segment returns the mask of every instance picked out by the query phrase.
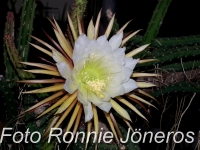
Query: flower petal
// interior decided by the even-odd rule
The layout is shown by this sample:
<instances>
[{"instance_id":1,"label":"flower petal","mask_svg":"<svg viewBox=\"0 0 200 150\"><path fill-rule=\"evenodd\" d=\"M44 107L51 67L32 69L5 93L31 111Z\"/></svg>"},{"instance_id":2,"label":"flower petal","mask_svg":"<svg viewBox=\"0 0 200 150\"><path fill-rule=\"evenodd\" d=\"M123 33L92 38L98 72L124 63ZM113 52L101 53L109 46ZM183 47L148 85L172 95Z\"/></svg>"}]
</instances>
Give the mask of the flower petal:
<instances>
[{"instance_id":1,"label":"flower petal","mask_svg":"<svg viewBox=\"0 0 200 150\"><path fill-rule=\"evenodd\" d=\"M127 48L119 48L115 49L115 51L113 53L113 55L116 60L120 60L122 65L126 64L124 63L125 55L125 49Z\"/></svg>"},{"instance_id":2,"label":"flower petal","mask_svg":"<svg viewBox=\"0 0 200 150\"><path fill-rule=\"evenodd\" d=\"M91 103L88 103L88 105L83 105L85 116L85 122L86 122L90 121L93 117L93 113Z\"/></svg>"},{"instance_id":3,"label":"flower petal","mask_svg":"<svg viewBox=\"0 0 200 150\"><path fill-rule=\"evenodd\" d=\"M106 46L110 46L108 41L107 40L107 36L105 35L101 35L103 36L98 37L97 41L98 43L102 48Z\"/></svg>"},{"instance_id":4,"label":"flower petal","mask_svg":"<svg viewBox=\"0 0 200 150\"><path fill-rule=\"evenodd\" d=\"M74 84L74 83L71 79L67 79L63 87L65 90L71 94L78 88L78 84Z\"/></svg>"},{"instance_id":5,"label":"flower petal","mask_svg":"<svg viewBox=\"0 0 200 150\"><path fill-rule=\"evenodd\" d=\"M100 109L108 113L112 107L111 103L109 102L102 102L102 104L101 105L97 105Z\"/></svg>"},{"instance_id":6,"label":"flower petal","mask_svg":"<svg viewBox=\"0 0 200 150\"><path fill-rule=\"evenodd\" d=\"M83 52L83 46L77 43L76 44L75 42L74 49L72 57L73 62L76 62Z\"/></svg>"},{"instance_id":7,"label":"flower petal","mask_svg":"<svg viewBox=\"0 0 200 150\"><path fill-rule=\"evenodd\" d=\"M123 32L118 33L120 34L116 34L110 38L109 43L112 49L113 50L117 48L119 48L119 47L121 44L123 36Z\"/></svg>"},{"instance_id":8,"label":"flower petal","mask_svg":"<svg viewBox=\"0 0 200 150\"><path fill-rule=\"evenodd\" d=\"M124 89L125 89L125 93L127 93L137 88L138 88L138 86L136 82L132 79L129 79L127 82L123 83Z\"/></svg>"},{"instance_id":9,"label":"flower petal","mask_svg":"<svg viewBox=\"0 0 200 150\"><path fill-rule=\"evenodd\" d=\"M88 91L88 100L93 103L93 104L97 106L102 104L101 98L97 96L94 92Z\"/></svg>"},{"instance_id":10,"label":"flower petal","mask_svg":"<svg viewBox=\"0 0 200 150\"><path fill-rule=\"evenodd\" d=\"M85 34L81 34L78 38L76 42L75 42L73 54L72 56L73 62L75 62L79 59L78 58L83 56L83 54L85 54L88 50L86 47L90 41L86 35Z\"/></svg>"},{"instance_id":11,"label":"flower petal","mask_svg":"<svg viewBox=\"0 0 200 150\"><path fill-rule=\"evenodd\" d=\"M110 78L111 78L110 82L107 84L111 87L117 87L121 85L123 81L122 74L123 73L120 72L116 73L110 74ZM109 76L107 75L105 75L101 77L101 79L105 79Z\"/></svg>"},{"instance_id":12,"label":"flower petal","mask_svg":"<svg viewBox=\"0 0 200 150\"><path fill-rule=\"evenodd\" d=\"M87 92L88 92L86 88L82 85L81 84L78 88L79 93L78 91L78 97L77 97L80 102L84 105L88 105L88 103L89 103L87 99L88 99Z\"/></svg>"},{"instance_id":13,"label":"flower petal","mask_svg":"<svg viewBox=\"0 0 200 150\"><path fill-rule=\"evenodd\" d=\"M122 95L124 94L125 90L123 85L121 85L117 87L112 87L108 86L105 88L105 92L107 93L113 98L117 96Z\"/></svg>"},{"instance_id":14,"label":"flower petal","mask_svg":"<svg viewBox=\"0 0 200 150\"><path fill-rule=\"evenodd\" d=\"M85 34L81 34L78 38L76 42L77 43L83 46L88 44L89 40L90 41L86 35Z\"/></svg>"},{"instance_id":15,"label":"flower petal","mask_svg":"<svg viewBox=\"0 0 200 150\"><path fill-rule=\"evenodd\" d=\"M138 59L134 59L130 57L129 58L125 58L125 66L133 70L138 62L140 60Z\"/></svg>"},{"instance_id":16,"label":"flower petal","mask_svg":"<svg viewBox=\"0 0 200 150\"><path fill-rule=\"evenodd\" d=\"M108 93L104 92L101 93L104 95L104 98L100 99L104 102L108 102L110 99L110 95Z\"/></svg>"},{"instance_id":17,"label":"flower petal","mask_svg":"<svg viewBox=\"0 0 200 150\"><path fill-rule=\"evenodd\" d=\"M53 50L52 53L53 51L52 56L53 60L54 58L54 61L58 63L66 61L64 57L60 52Z\"/></svg>"},{"instance_id":18,"label":"flower petal","mask_svg":"<svg viewBox=\"0 0 200 150\"><path fill-rule=\"evenodd\" d=\"M96 40L91 40L87 45L86 47L89 51L90 53L97 50L100 50L101 47L100 46Z\"/></svg>"},{"instance_id":19,"label":"flower petal","mask_svg":"<svg viewBox=\"0 0 200 150\"><path fill-rule=\"evenodd\" d=\"M80 57L75 61L74 62L74 68L73 69L75 74L76 71L80 72L84 65L87 59L87 57ZM72 70L72 72L73 72L73 71Z\"/></svg>"},{"instance_id":20,"label":"flower petal","mask_svg":"<svg viewBox=\"0 0 200 150\"><path fill-rule=\"evenodd\" d=\"M56 65L58 69L58 70L62 77L66 79L70 79L71 77L71 70L68 65L64 62L59 62L61 63L56 63Z\"/></svg>"},{"instance_id":21,"label":"flower petal","mask_svg":"<svg viewBox=\"0 0 200 150\"><path fill-rule=\"evenodd\" d=\"M123 82L125 82L129 80L131 75L132 75L132 71L133 72L130 68L126 67L122 67L122 76Z\"/></svg>"}]
</instances>

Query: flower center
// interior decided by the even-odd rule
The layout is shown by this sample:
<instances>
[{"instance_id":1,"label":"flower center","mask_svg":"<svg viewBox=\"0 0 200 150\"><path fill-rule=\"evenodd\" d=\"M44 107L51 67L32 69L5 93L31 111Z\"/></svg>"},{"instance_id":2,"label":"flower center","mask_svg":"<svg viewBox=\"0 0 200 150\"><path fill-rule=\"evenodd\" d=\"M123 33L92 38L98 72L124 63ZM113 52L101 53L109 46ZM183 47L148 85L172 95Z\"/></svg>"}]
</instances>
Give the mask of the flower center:
<instances>
[{"instance_id":1,"label":"flower center","mask_svg":"<svg viewBox=\"0 0 200 150\"><path fill-rule=\"evenodd\" d=\"M84 65L81 71L80 70L79 79L80 79L79 81L83 83L88 90L95 93L98 97L103 99L105 97L103 93L103 92L105 89L111 78L112 78L109 72L110 72L110 66L108 65L109 63L104 64L107 58L107 57L100 55L92 53L88 56L88 57L86 61L85 60ZM105 65L102 65L103 64Z\"/></svg>"},{"instance_id":2,"label":"flower center","mask_svg":"<svg viewBox=\"0 0 200 150\"><path fill-rule=\"evenodd\" d=\"M104 98L104 94L103 96L102 92L104 90L106 86L105 80L99 78L101 77L99 76L98 71L97 71L94 69L84 68L81 72L81 82L85 84L88 90L89 90L95 93L98 97L103 98Z\"/></svg>"},{"instance_id":3,"label":"flower center","mask_svg":"<svg viewBox=\"0 0 200 150\"><path fill-rule=\"evenodd\" d=\"M104 98L104 95L102 93L102 89L103 91L106 86L105 82L103 81L105 80L93 79L95 80L88 81L86 82L88 86L88 89L93 92L97 94L97 96L101 97L99 98Z\"/></svg>"}]
</instances>

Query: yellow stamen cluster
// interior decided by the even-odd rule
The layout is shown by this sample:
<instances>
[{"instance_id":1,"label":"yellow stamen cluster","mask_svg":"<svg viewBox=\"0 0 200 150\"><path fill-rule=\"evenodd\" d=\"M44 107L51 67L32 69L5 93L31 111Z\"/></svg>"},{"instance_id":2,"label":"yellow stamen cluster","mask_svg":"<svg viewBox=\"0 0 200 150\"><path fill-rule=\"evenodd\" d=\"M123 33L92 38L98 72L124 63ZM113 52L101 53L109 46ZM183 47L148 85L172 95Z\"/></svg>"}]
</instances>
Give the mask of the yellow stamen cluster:
<instances>
[{"instance_id":1,"label":"yellow stamen cluster","mask_svg":"<svg viewBox=\"0 0 200 150\"><path fill-rule=\"evenodd\" d=\"M95 92L100 98L104 98L104 96L101 92L103 91L106 86L105 82L103 81L105 80L94 79L96 80L88 81L86 82L88 86L90 91Z\"/></svg>"}]
</instances>

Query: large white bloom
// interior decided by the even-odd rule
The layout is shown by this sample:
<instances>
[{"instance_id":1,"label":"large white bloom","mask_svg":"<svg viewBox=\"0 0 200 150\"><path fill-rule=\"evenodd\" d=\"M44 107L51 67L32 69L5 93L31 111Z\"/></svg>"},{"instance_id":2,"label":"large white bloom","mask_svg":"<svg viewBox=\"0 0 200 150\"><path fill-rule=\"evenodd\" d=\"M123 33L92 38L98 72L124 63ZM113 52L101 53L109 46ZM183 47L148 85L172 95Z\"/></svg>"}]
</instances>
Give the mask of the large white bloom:
<instances>
[{"instance_id":1,"label":"large white bloom","mask_svg":"<svg viewBox=\"0 0 200 150\"><path fill-rule=\"evenodd\" d=\"M122 95L131 91L139 87L134 80L129 78L131 75L135 66L140 59L134 59L130 57L126 58L125 55L125 48L119 48L122 42L123 32L115 35L108 41L106 35L101 36L96 40L91 40L84 34L80 35L75 43L72 59L74 64L73 70L70 69L66 63L59 60L55 54L53 54L53 57L56 62L57 67L60 73L66 80L65 85L62 87L71 94L78 89L78 100L83 104L85 115L85 120L86 122L92 119L93 115L91 103L92 103L108 113L112 106L109 99L117 96Z\"/></svg>"},{"instance_id":2,"label":"large white bloom","mask_svg":"<svg viewBox=\"0 0 200 150\"><path fill-rule=\"evenodd\" d=\"M58 24L55 20L50 21L53 27L58 43L46 33L47 37L55 44L52 46L46 42L36 37L31 36L45 47L43 47L31 43L31 45L45 54L53 58L55 62L48 61L44 58L41 59L48 63L20 62L25 65L36 67L39 69L24 70L35 74L46 74L52 76L50 79L22 80L17 82L29 84L50 84L49 86L24 92L26 94L52 92L52 95L42 100L22 113L23 114L34 110L44 105L52 104L37 117L38 118L58 108L50 124L43 135L45 136L49 134L51 128L58 128L72 111L70 118L66 127L65 132L69 132L73 125L73 133L77 132L81 119L83 110L85 114L85 121L87 125L87 132L91 132L92 123L94 126L94 130L98 135L99 131L99 122L97 108L98 107L102 110L116 139L117 144L120 145L120 141L118 137L122 136L114 116L110 110L112 108L117 112L132 131L134 131L129 123L131 118L125 108L120 104L123 104L129 108L145 120L147 120L131 102L136 102L143 107L143 105L139 102L155 107L150 103L137 95L137 93L155 100L152 96L140 89L145 88L154 87L155 84L143 82L135 82L132 78L153 76L155 77L160 75L153 73L148 73L132 72L137 63L144 63L154 61L156 59L144 59L146 60L133 59L132 57L144 50L149 44L147 44L132 50L125 55L125 48L121 48L127 41L139 32L138 30L130 34L122 40L123 36L123 30L126 28L130 21L125 24L114 36L107 40L111 32L114 22L115 14L112 18L109 23L104 35L98 38L101 13L100 11L94 25L92 19L90 22L87 29L87 36L82 32L85 31L81 25L81 21L77 15L78 34L76 31L70 16L68 14L68 19L71 32L71 35L65 36ZM137 88L134 93L129 92ZM56 67L54 64L56 61Z\"/></svg>"}]
</instances>

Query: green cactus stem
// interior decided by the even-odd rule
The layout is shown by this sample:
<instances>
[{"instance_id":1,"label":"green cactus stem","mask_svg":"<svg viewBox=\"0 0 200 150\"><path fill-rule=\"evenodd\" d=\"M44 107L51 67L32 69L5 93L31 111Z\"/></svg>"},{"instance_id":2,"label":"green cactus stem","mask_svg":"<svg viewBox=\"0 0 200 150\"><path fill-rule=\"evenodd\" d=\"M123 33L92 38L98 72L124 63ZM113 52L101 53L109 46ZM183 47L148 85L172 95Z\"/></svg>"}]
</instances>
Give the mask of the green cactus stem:
<instances>
[{"instance_id":1,"label":"green cactus stem","mask_svg":"<svg viewBox=\"0 0 200 150\"><path fill-rule=\"evenodd\" d=\"M186 46L182 47L170 48L163 48L163 47L155 49L153 52L149 53L147 58L156 58L166 56L172 54L176 55L174 54L177 52L183 52L187 53L189 50L189 52L194 50L194 51L196 50L197 52L200 48L200 45L196 45L198 46ZM198 51L196 55L195 53L195 56L198 55ZM186 55L187 57L187 54Z\"/></svg>"},{"instance_id":2,"label":"green cactus stem","mask_svg":"<svg viewBox=\"0 0 200 150\"><path fill-rule=\"evenodd\" d=\"M179 82L165 86L161 87L161 89L156 90L151 93L152 96L156 97L166 94L180 92L185 92L200 93L200 84L195 82Z\"/></svg>"},{"instance_id":3,"label":"green cactus stem","mask_svg":"<svg viewBox=\"0 0 200 150\"><path fill-rule=\"evenodd\" d=\"M19 53L15 46L14 39L14 16L12 12L8 12L7 16L7 20L5 25L4 38L4 63L6 67L6 74L5 76L12 85L15 85L15 82L20 79L31 79L35 78L35 76L34 74L23 71L22 68L23 70L26 66L20 63L18 63L22 61L23 60L19 57ZM30 86L35 87L43 87L39 84L33 84ZM37 96L41 97L48 95L44 93L45 94L37 94Z\"/></svg>"},{"instance_id":4,"label":"green cactus stem","mask_svg":"<svg viewBox=\"0 0 200 150\"><path fill-rule=\"evenodd\" d=\"M200 68L200 61L190 61L188 62L183 62L182 64L180 63L176 63L168 65L162 66L162 69L167 71L170 72L179 71L183 71L183 67L185 71L191 70L195 69Z\"/></svg>"},{"instance_id":5,"label":"green cactus stem","mask_svg":"<svg viewBox=\"0 0 200 150\"><path fill-rule=\"evenodd\" d=\"M6 21L7 20L5 24L4 37L4 46L3 44L4 50L3 54L4 56L4 64L6 68L5 73L5 78L11 81L11 83L15 83L13 82L12 81L16 80L14 81L18 80L18 76L16 70L15 71L14 67L10 61L9 54L7 50L6 44L6 40L5 40L7 36L7 35L14 36L14 16L12 12L8 12L6 17Z\"/></svg>"},{"instance_id":6,"label":"green cactus stem","mask_svg":"<svg viewBox=\"0 0 200 150\"><path fill-rule=\"evenodd\" d=\"M17 49L15 47L14 41L12 36L9 34L7 34L5 38L5 42L7 51L11 61L18 74L21 79L29 78L33 78L34 76L34 75L29 73L22 70L18 70L21 68L21 69L26 67L18 62L22 61L21 60L19 56L18 55Z\"/></svg>"},{"instance_id":7,"label":"green cactus stem","mask_svg":"<svg viewBox=\"0 0 200 150\"><path fill-rule=\"evenodd\" d=\"M10 84L8 84L8 82L4 79L6 78L1 78L0 81L0 91L1 99L3 100L6 114L6 121L8 121L12 119L16 116L17 116L18 112L18 107L17 100L14 93L13 89L12 89ZM13 125L14 121L13 123L10 125Z\"/></svg>"},{"instance_id":8,"label":"green cactus stem","mask_svg":"<svg viewBox=\"0 0 200 150\"><path fill-rule=\"evenodd\" d=\"M15 70L18 74L21 79L28 78L34 78L34 75L31 74L18 69L26 67L18 62L22 61L18 54L18 52L15 46L14 39L14 14L12 12L8 12L6 18L7 20L5 24L4 37L4 43L5 41L4 48L4 60L6 68L6 69L8 72L9 73L14 73L13 69L15 68ZM14 76L17 80L17 74L14 74L9 77ZM11 63L10 64L8 58L10 58Z\"/></svg>"},{"instance_id":9,"label":"green cactus stem","mask_svg":"<svg viewBox=\"0 0 200 150\"><path fill-rule=\"evenodd\" d=\"M165 54L167 55L163 54L165 55L160 55L160 56L155 59L157 59L162 63L166 62L170 62L170 61L182 58L186 58L192 56L192 57L200 55L200 52L198 47L190 47L192 48L188 48L187 51L178 51Z\"/></svg>"},{"instance_id":10,"label":"green cactus stem","mask_svg":"<svg viewBox=\"0 0 200 150\"><path fill-rule=\"evenodd\" d=\"M149 57L148 55L148 58L154 58L159 60L159 62L151 62L142 64L138 64L137 67L140 67L145 66L145 67L154 65L155 64L159 64L157 63L161 64L168 63L168 64L173 61L176 61L176 63L180 63L180 59L183 58L183 60L186 59L189 59L191 56L193 61L194 60L198 58L196 57L200 55L200 50L199 52L200 46L192 46L194 47L178 48L171 49L161 50L162 49L158 50L159 51L155 50L152 55L151 53ZM157 53L155 52L157 51ZM189 60L185 60L187 61Z\"/></svg>"},{"instance_id":11,"label":"green cactus stem","mask_svg":"<svg viewBox=\"0 0 200 150\"><path fill-rule=\"evenodd\" d=\"M16 80L18 80L18 77L16 72L13 67L11 63L10 64L9 56L5 47L4 45L4 55L3 53L4 57L4 64L6 68L5 73L5 78L9 80L12 85L11 87L13 87L13 85L14 85Z\"/></svg>"},{"instance_id":12,"label":"green cactus stem","mask_svg":"<svg viewBox=\"0 0 200 150\"><path fill-rule=\"evenodd\" d=\"M72 8L71 17L72 21L74 25L76 31L78 34L78 28L77 17L76 18L77 14L81 20L82 19L84 15L86 8L87 4L87 0L75 0L74 5L73 3L71 10Z\"/></svg>"},{"instance_id":13,"label":"green cactus stem","mask_svg":"<svg viewBox=\"0 0 200 150\"><path fill-rule=\"evenodd\" d=\"M152 41L152 45L150 46L155 47L174 47L189 46L199 45L200 43L200 35L192 35L190 36L174 37L167 38L169 37L163 38L156 38L156 39Z\"/></svg>"},{"instance_id":14,"label":"green cactus stem","mask_svg":"<svg viewBox=\"0 0 200 150\"><path fill-rule=\"evenodd\" d=\"M29 50L30 43L29 45L28 41L29 43L31 39L30 35L32 34L33 27L33 23L35 12L36 5L35 0L24 0L22 8L21 18L19 34L17 48L19 55L23 61L27 61Z\"/></svg>"},{"instance_id":15,"label":"green cactus stem","mask_svg":"<svg viewBox=\"0 0 200 150\"><path fill-rule=\"evenodd\" d=\"M175 47L190 46L199 45L200 43L200 35L192 35L190 36L174 37L167 37L161 38L159 37L154 39L151 44L151 47L156 48L162 47L163 48L171 48ZM129 42L129 43L138 44L140 45L141 44L143 40L143 36L139 35L136 35L130 39Z\"/></svg>"},{"instance_id":16,"label":"green cactus stem","mask_svg":"<svg viewBox=\"0 0 200 150\"><path fill-rule=\"evenodd\" d=\"M146 44L151 43L156 37L159 31L160 27L162 23L168 8L172 0L159 0L153 14L147 29L146 33L145 33L143 42Z\"/></svg>"}]
</instances>

